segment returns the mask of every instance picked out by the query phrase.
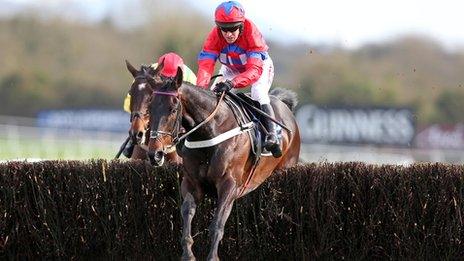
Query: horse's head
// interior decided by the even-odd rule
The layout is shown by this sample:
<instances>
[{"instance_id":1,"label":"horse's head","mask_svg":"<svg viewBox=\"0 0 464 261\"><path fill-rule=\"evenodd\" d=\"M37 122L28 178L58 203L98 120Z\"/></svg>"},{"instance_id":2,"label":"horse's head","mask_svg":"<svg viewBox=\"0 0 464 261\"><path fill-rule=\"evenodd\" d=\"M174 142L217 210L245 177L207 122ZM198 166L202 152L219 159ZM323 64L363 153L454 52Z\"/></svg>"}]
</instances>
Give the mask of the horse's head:
<instances>
[{"instance_id":1,"label":"horse's head","mask_svg":"<svg viewBox=\"0 0 464 261\"><path fill-rule=\"evenodd\" d=\"M148 155L152 164L159 166L163 164L166 154L172 152L175 148L175 139L178 138L181 129L181 125L183 110L181 100L178 91L183 81L183 74L181 68L178 68L176 76L172 79L164 79L163 82L158 90L154 91L154 95L150 105L149 113L150 115L149 119L151 132L150 135L150 140L148 145L149 149Z\"/></svg>"},{"instance_id":2,"label":"horse's head","mask_svg":"<svg viewBox=\"0 0 464 261\"><path fill-rule=\"evenodd\" d=\"M134 144L141 144L145 142L145 136L146 132L149 127L148 123L149 119L149 105L153 95L153 91L163 82L157 73L162 69L163 65L162 63L155 69L148 65L142 65L140 70L135 69L126 59L126 66L128 70L134 78L129 91L130 99L130 107L131 115L130 119L131 123L129 134Z\"/></svg>"}]
</instances>

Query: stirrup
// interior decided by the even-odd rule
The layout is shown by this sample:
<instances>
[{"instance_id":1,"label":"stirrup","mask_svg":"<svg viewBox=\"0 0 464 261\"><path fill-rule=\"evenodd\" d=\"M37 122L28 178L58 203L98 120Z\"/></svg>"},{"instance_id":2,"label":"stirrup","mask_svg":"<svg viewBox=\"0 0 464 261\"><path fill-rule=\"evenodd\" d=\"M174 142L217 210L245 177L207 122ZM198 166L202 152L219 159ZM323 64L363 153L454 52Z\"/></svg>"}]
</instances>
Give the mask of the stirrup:
<instances>
[{"instance_id":1,"label":"stirrup","mask_svg":"<svg viewBox=\"0 0 464 261\"><path fill-rule=\"evenodd\" d=\"M265 139L265 146L264 146L266 150L270 151L275 158L278 158L282 156L282 152L278 141L277 135L273 134L269 134Z\"/></svg>"}]
</instances>

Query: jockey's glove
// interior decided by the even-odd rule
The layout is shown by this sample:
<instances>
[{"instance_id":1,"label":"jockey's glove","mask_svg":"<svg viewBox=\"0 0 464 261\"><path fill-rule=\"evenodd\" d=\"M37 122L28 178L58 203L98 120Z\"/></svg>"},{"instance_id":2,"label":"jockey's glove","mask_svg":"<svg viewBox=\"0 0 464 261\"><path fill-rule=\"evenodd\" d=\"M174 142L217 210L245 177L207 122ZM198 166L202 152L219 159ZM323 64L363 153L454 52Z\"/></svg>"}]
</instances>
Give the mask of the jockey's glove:
<instances>
[{"instance_id":1,"label":"jockey's glove","mask_svg":"<svg viewBox=\"0 0 464 261\"><path fill-rule=\"evenodd\" d=\"M232 82L233 81L227 80L226 81L217 83L214 88L213 90L215 93L219 93L226 92L230 91L234 86Z\"/></svg>"}]
</instances>

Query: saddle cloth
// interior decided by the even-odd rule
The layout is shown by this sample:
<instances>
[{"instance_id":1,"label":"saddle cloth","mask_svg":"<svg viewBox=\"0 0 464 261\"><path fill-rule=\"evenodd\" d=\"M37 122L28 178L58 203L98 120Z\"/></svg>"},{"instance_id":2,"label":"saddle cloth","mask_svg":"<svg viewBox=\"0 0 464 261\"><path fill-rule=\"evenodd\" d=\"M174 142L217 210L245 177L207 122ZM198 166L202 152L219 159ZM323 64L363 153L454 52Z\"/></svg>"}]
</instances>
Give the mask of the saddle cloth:
<instances>
[{"instance_id":1,"label":"saddle cloth","mask_svg":"<svg viewBox=\"0 0 464 261\"><path fill-rule=\"evenodd\" d=\"M263 116L248 107L250 106L240 100L233 97L234 96L227 95L225 100L233 112L236 119L240 126L246 123L251 121L255 123L252 131L248 132L252 143L252 152L254 155L256 160L261 156L272 156L272 154L264 148L264 142L266 133L263 121L267 119ZM259 102L252 100L249 94L241 93L237 93L235 94L244 100L249 104L253 106L258 109L260 109L260 105ZM277 132L279 140L281 139L282 128L277 124Z\"/></svg>"}]
</instances>

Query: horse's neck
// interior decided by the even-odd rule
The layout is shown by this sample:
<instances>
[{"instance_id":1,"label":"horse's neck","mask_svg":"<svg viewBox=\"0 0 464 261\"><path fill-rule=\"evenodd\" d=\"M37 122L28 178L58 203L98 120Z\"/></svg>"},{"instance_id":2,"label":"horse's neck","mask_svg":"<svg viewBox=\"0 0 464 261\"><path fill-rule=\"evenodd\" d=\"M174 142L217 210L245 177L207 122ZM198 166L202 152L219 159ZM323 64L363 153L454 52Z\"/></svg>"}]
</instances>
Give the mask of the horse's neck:
<instances>
[{"instance_id":1,"label":"horse's neck","mask_svg":"<svg viewBox=\"0 0 464 261\"><path fill-rule=\"evenodd\" d=\"M209 114L207 113L213 111L217 103L216 99L204 92L206 91L197 87L191 86L184 83L179 90L181 94L182 98L182 102L185 109L188 114L197 124L204 120Z\"/></svg>"},{"instance_id":2,"label":"horse's neck","mask_svg":"<svg viewBox=\"0 0 464 261\"><path fill-rule=\"evenodd\" d=\"M217 105L217 100L216 96L212 95L205 90L199 87L186 85L184 84L180 89L181 94L183 98L182 101L185 111L185 117L191 119L191 124L194 126L183 126L188 129L193 127L199 124L205 120L215 109ZM213 130L215 126L222 125L223 119L228 117L230 112L228 110L224 110L218 109L217 114L221 115L221 114L225 117L215 117L208 122L199 129L201 134L202 133L207 136L214 135Z\"/></svg>"}]
</instances>

